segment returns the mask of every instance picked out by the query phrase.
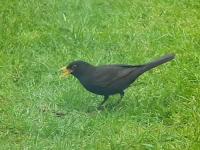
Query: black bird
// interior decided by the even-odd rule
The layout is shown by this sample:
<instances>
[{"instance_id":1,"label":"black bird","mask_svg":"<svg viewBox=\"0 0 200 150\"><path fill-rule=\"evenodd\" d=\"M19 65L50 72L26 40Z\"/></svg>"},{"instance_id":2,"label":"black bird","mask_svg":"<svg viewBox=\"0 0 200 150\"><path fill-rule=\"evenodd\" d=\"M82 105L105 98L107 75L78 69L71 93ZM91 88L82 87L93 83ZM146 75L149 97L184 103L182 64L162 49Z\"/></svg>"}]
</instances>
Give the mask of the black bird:
<instances>
[{"instance_id":1,"label":"black bird","mask_svg":"<svg viewBox=\"0 0 200 150\"><path fill-rule=\"evenodd\" d=\"M101 108L103 105L108 99L110 95L116 94L120 94L121 98L122 99L124 95L124 90L129 87L131 83L132 83L141 75L145 72L151 69L169 61L175 58L175 54L170 54L164 56L159 59L146 64L140 65L130 65L118 64L110 65L94 66L86 62L82 61L75 61L71 63L67 66L60 69L63 71L63 76L67 76L67 75L71 74L76 77L85 88L89 91L96 94L105 96L103 101L98 108Z\"/></svg>"}]
</instances>

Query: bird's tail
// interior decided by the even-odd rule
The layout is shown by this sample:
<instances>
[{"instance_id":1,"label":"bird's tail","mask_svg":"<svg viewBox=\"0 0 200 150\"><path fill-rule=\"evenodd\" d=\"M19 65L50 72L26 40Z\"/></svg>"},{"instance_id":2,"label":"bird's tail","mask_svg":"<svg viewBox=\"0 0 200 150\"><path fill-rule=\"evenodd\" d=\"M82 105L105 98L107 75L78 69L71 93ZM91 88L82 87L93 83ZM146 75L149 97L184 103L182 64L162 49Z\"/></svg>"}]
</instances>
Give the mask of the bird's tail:
<instances>
[{"instance_id":1,"label":"bird's tail","mask_svg":"<svg viewBox=\"0 0 200 150\"><path fill-rule=\"evenodd\" d=\"M172 60L176 57L175 56L174 54L170 54L166 55L157 60L151 62L144 65L143 64L142 71L143 73L147 71L160 65Z\"/></svg>"}]
</instances>

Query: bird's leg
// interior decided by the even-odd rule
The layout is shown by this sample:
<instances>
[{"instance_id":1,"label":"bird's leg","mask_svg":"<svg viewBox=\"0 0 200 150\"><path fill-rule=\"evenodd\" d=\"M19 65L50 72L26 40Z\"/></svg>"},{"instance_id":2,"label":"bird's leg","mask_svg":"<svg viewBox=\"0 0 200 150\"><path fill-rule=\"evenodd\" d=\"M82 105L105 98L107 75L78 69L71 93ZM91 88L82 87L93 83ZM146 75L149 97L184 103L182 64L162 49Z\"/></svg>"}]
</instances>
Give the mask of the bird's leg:
<instances>
[{"instance_id":1,"label":"bird's leg","mask_svg":"<svg viewBox=\"0 0 200 150\"><path fill-rule=\"evenodd\" d=\"M105 95L104 98L104 99L100 104L97 109L102 109L103 104L108 100L109 96Z\"/></svg>"},{"instance_id":2,"label":"bird's leg","mask_svg":"<svg viewBox=\"0 0 200 150\"><path fill-rule=\"evenodd\" d=\"M120 98L116 104L117 106L119 104L124 96L124 91L120 92Z\"/></svg>"},{"instance_id":3,"label":"bird's leg","mask_svg":"<svg viewBox=\"0 0 200 150\"><path fill-rule=\"evenodd\" d=\"M124 95L124 91L123 90L120 94L121 98L122 99Z\"/></svg>"}]
</instances>

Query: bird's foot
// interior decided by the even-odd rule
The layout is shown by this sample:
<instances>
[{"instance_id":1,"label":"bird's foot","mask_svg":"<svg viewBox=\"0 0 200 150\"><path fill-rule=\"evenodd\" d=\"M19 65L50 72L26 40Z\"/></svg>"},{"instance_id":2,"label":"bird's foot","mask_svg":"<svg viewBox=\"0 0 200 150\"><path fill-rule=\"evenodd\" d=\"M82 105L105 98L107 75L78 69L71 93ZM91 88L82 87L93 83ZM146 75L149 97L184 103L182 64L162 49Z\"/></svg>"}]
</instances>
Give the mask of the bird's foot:
<instances>
[{"instance_id":1,"label":"bird's foot","mask_svg":"<svg viewBox=\"0 0 200 150\"><path fill-rule=\"evenodd\" d=\"M105 106L101 105L97 107L97 110L101 111L105 110Z\"/></svg>"}]
</instances>

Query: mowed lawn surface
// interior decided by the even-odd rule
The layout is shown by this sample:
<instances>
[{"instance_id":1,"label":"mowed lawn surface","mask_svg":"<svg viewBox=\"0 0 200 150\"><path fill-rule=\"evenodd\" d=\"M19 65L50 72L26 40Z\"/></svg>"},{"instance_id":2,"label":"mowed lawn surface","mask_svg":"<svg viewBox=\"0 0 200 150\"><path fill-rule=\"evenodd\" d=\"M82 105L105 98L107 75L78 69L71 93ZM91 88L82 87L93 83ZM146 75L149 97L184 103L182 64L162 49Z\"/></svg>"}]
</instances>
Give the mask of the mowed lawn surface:
<instances>
[{"instance_id":1,"label":"mowed lawn surface","mask_svg":"<svg viewBox=\"0 0 200 150\"><path fill-rule=\"evenodd\" d=\"M200 19L200 2L196 0L150 0L146 1L136 0L58 0L27 0L0 0L0 149L73 149L92 149L106 150L113 149L137 149L141 150L162 149L187 149L196 150L200 149ZM168 53L176 53L176 60L168 63L148 72L139 78L126 92L122 103L114 109L108 109L102 112L95 110L96 106L104 99L100 97L86 91L73 76L63 80L59 79L58 69L72 61L79 59L87 61L95 65L116 63L121 64L143 64ZM107 105L111 106L118 100L119 94L109 98Z\"/></svg>"}]
</instances>

